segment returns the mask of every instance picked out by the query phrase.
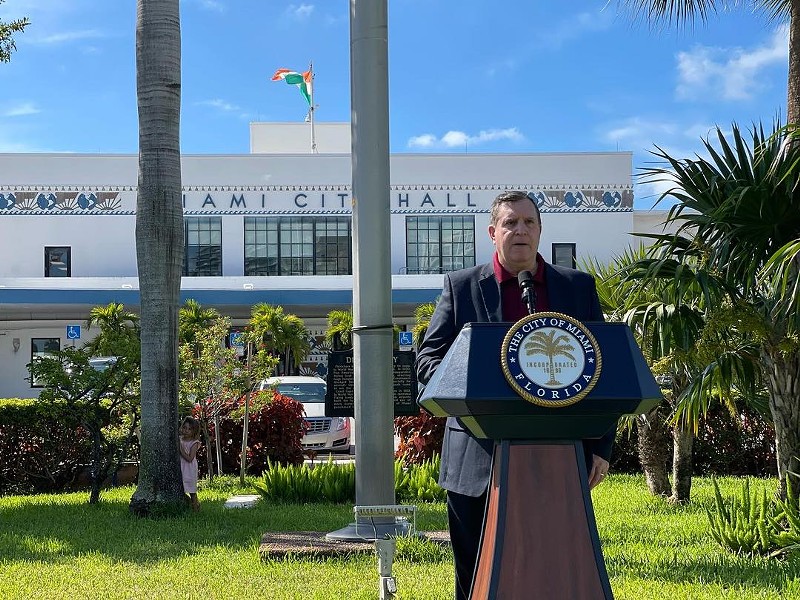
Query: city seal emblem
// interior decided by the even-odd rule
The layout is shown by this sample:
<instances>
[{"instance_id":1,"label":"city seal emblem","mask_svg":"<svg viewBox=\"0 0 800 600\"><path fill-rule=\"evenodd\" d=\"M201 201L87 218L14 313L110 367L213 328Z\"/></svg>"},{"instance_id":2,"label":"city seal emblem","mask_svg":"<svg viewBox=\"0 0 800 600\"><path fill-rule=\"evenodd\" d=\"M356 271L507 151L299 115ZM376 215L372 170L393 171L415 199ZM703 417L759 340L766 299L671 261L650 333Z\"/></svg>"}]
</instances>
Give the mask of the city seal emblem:
<instances>
[{"instance_id":1,"label":"city seal emblem","mask_svg":"<svg viewBox=\"0 0 800 600\"><path fill-rule=\"evenodd\" d=\"M503 340L501 352L502 369L507 381L522 398L537 405L547 407L562 407L577 403L589 393L596 383L601 373L602 359L598 343L586 326L572 317L556 312L540 312L523 318L512 326Z\"/></svg>"}]
</instances>

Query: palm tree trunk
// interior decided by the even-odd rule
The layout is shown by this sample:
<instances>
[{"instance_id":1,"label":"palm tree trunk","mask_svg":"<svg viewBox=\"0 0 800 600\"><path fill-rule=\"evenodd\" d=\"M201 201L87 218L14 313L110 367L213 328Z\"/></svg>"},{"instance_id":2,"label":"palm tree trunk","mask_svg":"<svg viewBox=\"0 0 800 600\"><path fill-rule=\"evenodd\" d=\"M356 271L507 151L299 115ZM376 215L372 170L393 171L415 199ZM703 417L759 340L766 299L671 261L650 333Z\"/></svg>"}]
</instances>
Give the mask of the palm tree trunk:
<instances>
[{"instance_id":1,"label":"palm tree trunk","mask_svg":"<svg viewBox=\"0 0 800 600\"><path fill-rule=\"evenodd\" d=\"M800 490L800 351L782 351L779 347L766 348L762 355L762 360L765 366L769 395L769 403L774 425L776 441L776 453L778 465L778 474L780 481L780 496L786 499L786 478L791 477L793 490Z\"/></svg>"},{"instance_id":2,"label":"palm tree trunk","mask_svg":"<svg viewBox=\"0 0 800 600\"><path fill-rule=\"evenodd\" d=\"M131 512L141 515L151 515L155 509L184 502L178 445L178 318L180 285L183 259L183 226L179 132L181 69L179 0L138 0L136 35L137 95L139 117L139 170L136 223L136 242L141 304L141 447L139 483L130 503Z\"/></svg>"},{"instance_id":3,"label":"palm tree trunk","mask_svg":"<svg viewBox=\"0 0 800 600\"><path fill-rule=\"evenodd\" d=\"M670 493L670 486L667 469L669 458L669 441L670 435L666 423L666 416L661 406L659 406L644 415L640 415L636 420L638 439L638 449L639 459L642 466L648 488L653 495L667 497Z\"/></svg>"},{"instance_id":4,"label":"palm tree trunk","mask_svg":"<svg viewBox=\"0 0 800 600\"><path fill-rule=\"evenodd\" d=\"M796 352L783 356L776 350L769 354L765 352L763 358L767 368L770 397L770 407L776 432L776 449L781 498L786 498L787 475L792 477L792 490L800 490L800 396L798 392L800 373L800 354ZM800 0L790 0L788 89L787 100L787 119L790 124L800 124ZM796 261L791 267L795 280L798 272Z\"/></svg>"},{"instance_id":5,"label":"palm tree trunk","mask_svg":"<svg viewBox=\"0 0 800 600\"><path fill-rule=\"evenodd\" d=\"M693 448L694 434L691 428L683 424L679 424L674 427L672 432L673 440L673 476L672 501L678 503L689 503L693 471Z\"/></svg>"},{"instance_id":6,"label":"palm tree trunk","mask_svg":"<svg viewBox=\"0 0 800 600\"><path fill-rule=\"evenodd\" d=\"M791 0L789 28L789 54L788 77L787 112L787 119L789 123L800 123L800 0Z\"/></svg>"}]
</instances>

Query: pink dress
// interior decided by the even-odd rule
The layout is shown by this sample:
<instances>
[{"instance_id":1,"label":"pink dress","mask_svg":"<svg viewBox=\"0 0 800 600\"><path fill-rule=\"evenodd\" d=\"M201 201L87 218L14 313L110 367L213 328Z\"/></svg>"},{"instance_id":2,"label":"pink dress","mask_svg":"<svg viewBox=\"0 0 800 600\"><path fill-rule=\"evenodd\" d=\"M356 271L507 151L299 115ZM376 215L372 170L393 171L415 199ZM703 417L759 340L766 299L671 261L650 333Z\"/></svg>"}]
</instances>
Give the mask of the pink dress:
<instances>
[{"instance_id":1,"label":"pink dress","mask_svg":"<svg viewBox=\"0 0 800 600\"><path fill-rule=\"evenodd\" d=\"M181 456L181 467L184 491L186 493L197 493L198 469L198 464L196 456L194 460L188 461ZM180 439L181 448L186 454L190 454L194 445L199 446L200 440L188 440Z\"/></svg>"}]
</instances>

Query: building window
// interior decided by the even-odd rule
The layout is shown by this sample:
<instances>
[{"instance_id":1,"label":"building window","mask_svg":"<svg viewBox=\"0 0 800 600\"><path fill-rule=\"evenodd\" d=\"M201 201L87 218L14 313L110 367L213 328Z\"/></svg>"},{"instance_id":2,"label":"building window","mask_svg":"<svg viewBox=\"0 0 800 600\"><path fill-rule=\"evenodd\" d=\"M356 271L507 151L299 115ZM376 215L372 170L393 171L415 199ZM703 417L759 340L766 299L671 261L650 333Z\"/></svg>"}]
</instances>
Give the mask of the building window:
<instances>
[{"instance_id":1,"label":"building window","mask_svg":"<svg viewBox=\"0 0 800 600\"><path fill-rule=\"evenodd\" d=\"M552 264L570 268L576 268L576 244L572 243L552 243Z\"/></svg>"},{"instance_id":2,"label":"building window","mask_svg":"<svg viewBox=\"0 0 800 600\"><path fill-rule=\"evenodd\" d=\"M31 363L43 357L52 355L60 350L60 338L32 338L31 343ZM35 379L31 375L31 388L42 387L41 382Z\"/></svg>"},{"instance_id":3,"label":"building window","mask_svg":"<svg viewBox=\"0 0 800 600\"><path fill-rule=\"evenodd\" d=\"M44 273L45 277L71 277L71 247L59 246L61 247L45 247L44 262Z\"/></svg>"},{"instance_id":4,"label":"building window","mask_svg":"<svg viewBox=\"0 0 800 600\"><path fill-rule=\"evenodd\" d=\"M183 275L188 276L222 276L222 248L221 217L203 217L191 218L187 217L185 221L185 253Z\"/></svg>"},{"instance_id":5,"label":"building window","mask_svg":"<svg viewBox=\"0 0 800 600\"><path fill-rule=\"evenodd\" d=\"M351 245L351 221L349 217L300 217L246 217L244 221L244 272L245 276L344 275L352 274Z\"/></svg>"},{"instance_id":6,"label":"building window","mask_svg":"<svg viewBox=\"0 0 800 600\"><path fill-rule=\"evenodd\" d=\"M406 217L406 272L410 274L427 274L444 273L475 265L475 237L473 216L433 216L429 217Z\"/></svg>"}]
</instances>

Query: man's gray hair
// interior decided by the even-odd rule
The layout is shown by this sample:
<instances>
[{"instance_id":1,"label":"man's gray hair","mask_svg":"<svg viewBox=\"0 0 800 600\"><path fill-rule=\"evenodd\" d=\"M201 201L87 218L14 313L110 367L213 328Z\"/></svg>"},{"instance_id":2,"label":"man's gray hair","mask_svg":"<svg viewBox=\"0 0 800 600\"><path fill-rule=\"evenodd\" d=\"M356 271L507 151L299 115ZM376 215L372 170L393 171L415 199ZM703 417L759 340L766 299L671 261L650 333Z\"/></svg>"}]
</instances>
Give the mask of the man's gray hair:
<instances>
[{"instance_id":1,"label":"man's gray hair","mask_svg":"<svg viewBox=\"0 0 800 600\"><path fill-rule=\"evenodd\" d=\"M504 191L496 197L491 205L490 214L490 225L496 225L500 208L504 204L527 200L533 204L539 225L541 226L541 215L536 201L527 192L519 190Z\"/></svg>"}]
</instances>

